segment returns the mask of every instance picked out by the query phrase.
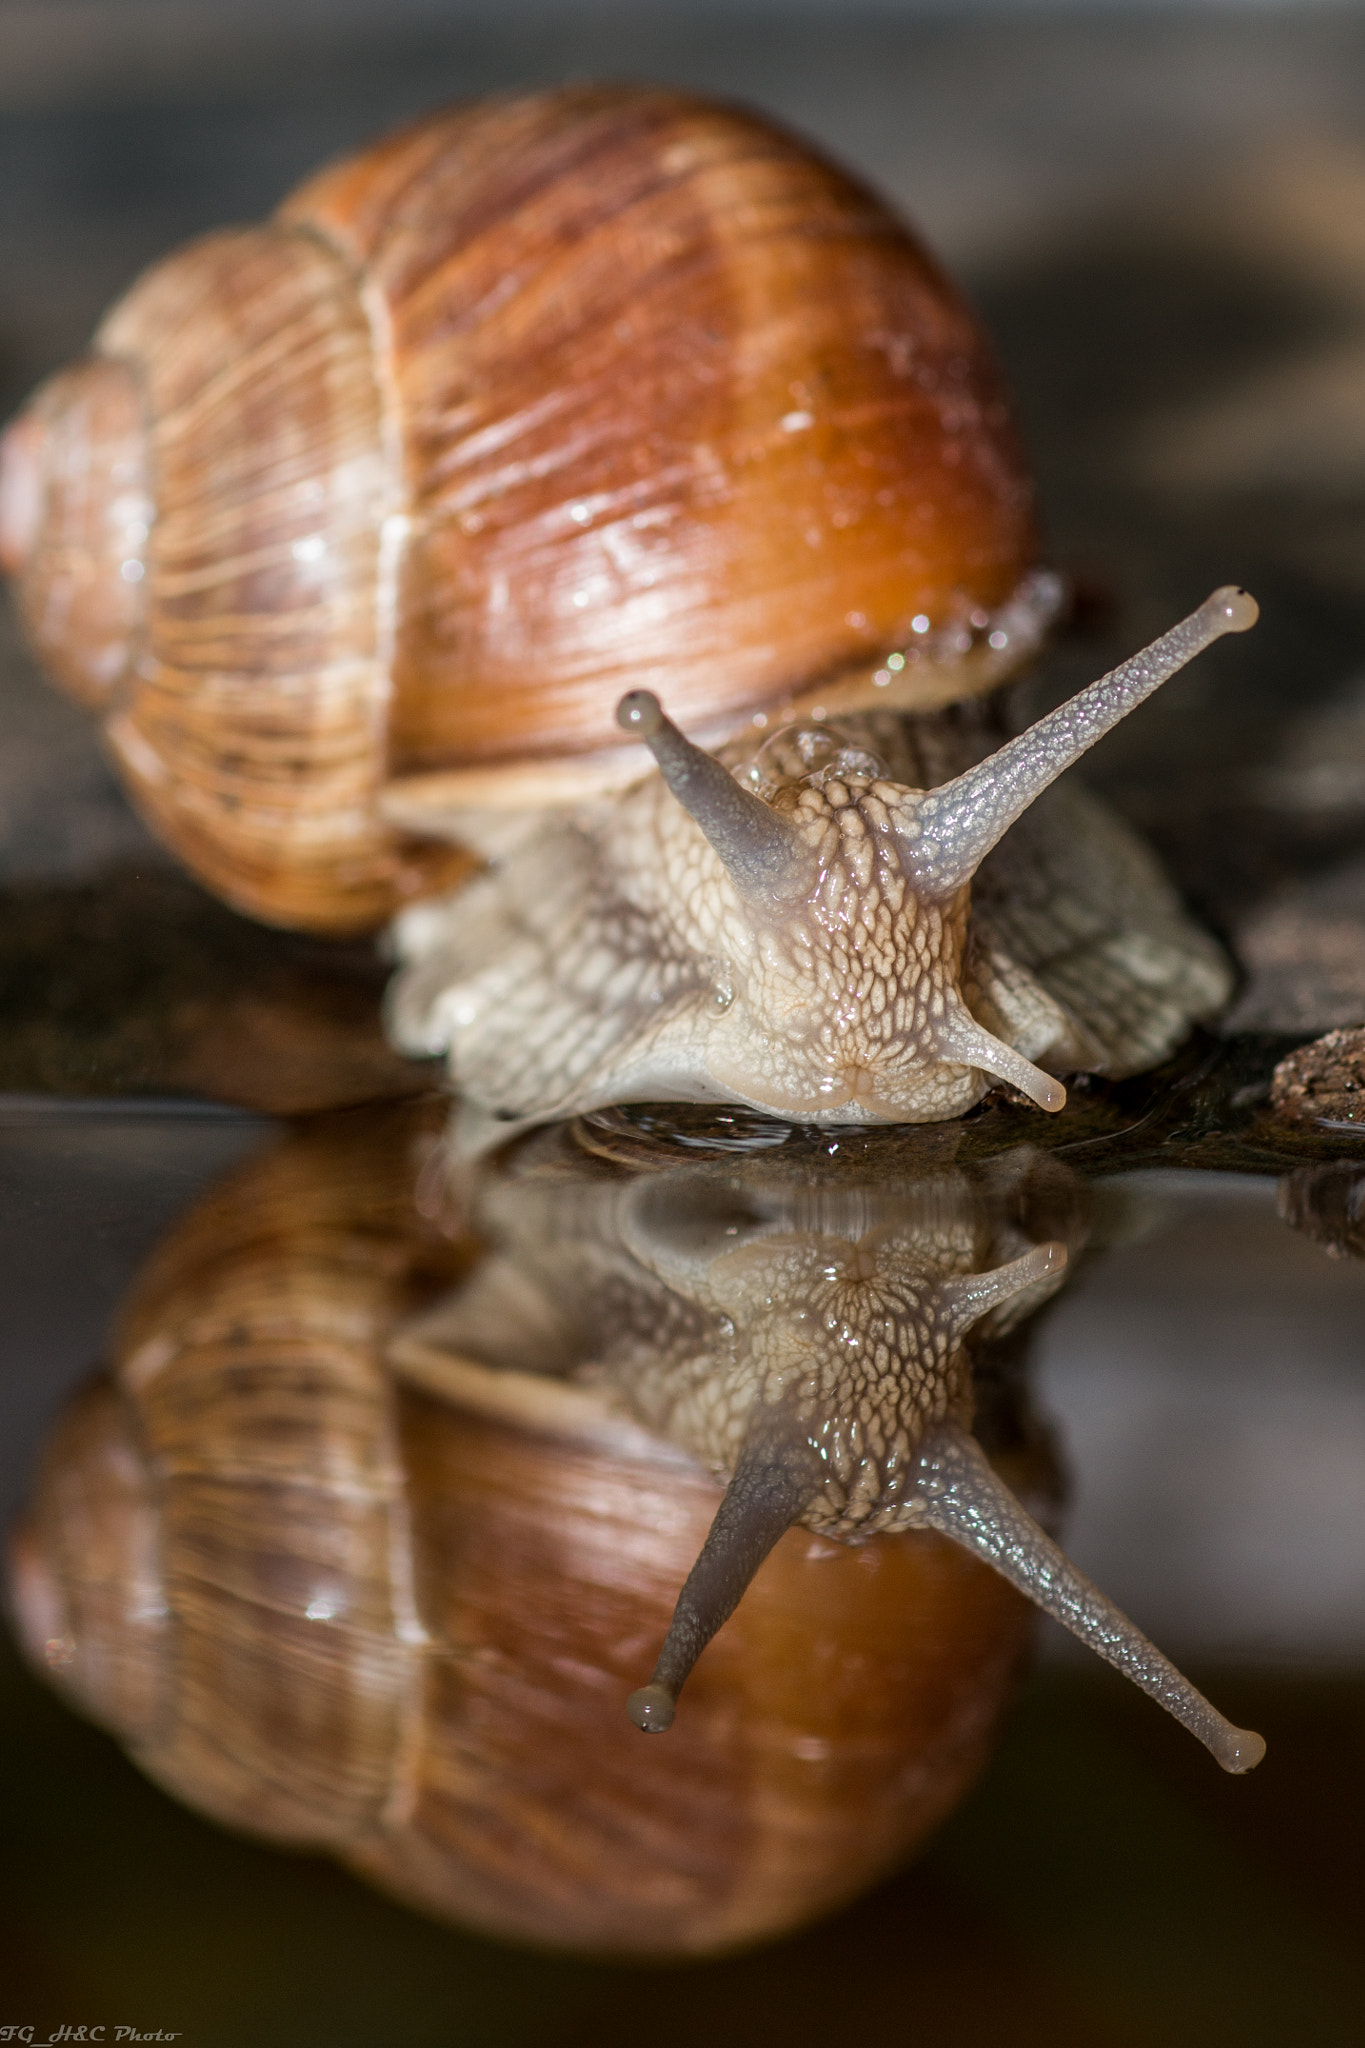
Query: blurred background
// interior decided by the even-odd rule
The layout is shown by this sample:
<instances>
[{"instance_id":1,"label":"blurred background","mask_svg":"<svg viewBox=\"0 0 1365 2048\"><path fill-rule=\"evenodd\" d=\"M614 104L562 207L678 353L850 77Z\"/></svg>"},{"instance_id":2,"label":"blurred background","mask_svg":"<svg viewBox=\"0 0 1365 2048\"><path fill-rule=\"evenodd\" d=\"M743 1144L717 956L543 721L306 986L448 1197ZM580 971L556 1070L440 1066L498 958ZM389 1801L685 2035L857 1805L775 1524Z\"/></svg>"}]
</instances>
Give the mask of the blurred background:
<instances>
[{"instance_id":1,"label":"blurred background","mask_svg":"<svg viewBox=\"0 0 1365 2048\"><path fill-rule=\"evenodd\" d=\"M897 198L981 306L1004 360L1039 479L1052 557L1081 591L1076 628L1024 688L1034 709L1074 687L1224 580L1246 582L1264 606L1258 633L1205 659L1108 741L1090 777L1144 827L1246 970L1229 1029L1276 1043L1365 1018L1365 8L955 4L512 0L5 0L0 6L0 408L81 348L102 310L148 260L197 230L263 214L316 162L441 99L605 75L662 81L749 100L800 128ZM1044 1330L1038 1380L1077 1474L1069 1549L1235 1716L1271 1738L1263 1771L1236 1783L1115 1677L1057 1652L1043 1662L985 1784L917 1866L840 1919L755 1957L668 1973L526 1956L424 1925L322 1863L267 1854L177 1810L7 1659L0 1701L0 2022L174 2028L190 2048L550 2043L815 2041L939 2029L964 2043L1084 2044L1338 2044L1359 2039L1365 1645L1365 1266L1334 1260L1276 1218L1274 1180L1166 1174L1144 1184L1144 1229L1096 1263ZM38 681L6 612L0 622L0 1478L9 1517L48 1417L98 1352L104 1323L146 1251L201 1187L261 1138L260 1120L154 1100L213 1092L128 1024L149 987L214 976L210 956L307 977L310 959L243 930L175 875L124 804L79 713Z\"/></svg>"}]
</instances>

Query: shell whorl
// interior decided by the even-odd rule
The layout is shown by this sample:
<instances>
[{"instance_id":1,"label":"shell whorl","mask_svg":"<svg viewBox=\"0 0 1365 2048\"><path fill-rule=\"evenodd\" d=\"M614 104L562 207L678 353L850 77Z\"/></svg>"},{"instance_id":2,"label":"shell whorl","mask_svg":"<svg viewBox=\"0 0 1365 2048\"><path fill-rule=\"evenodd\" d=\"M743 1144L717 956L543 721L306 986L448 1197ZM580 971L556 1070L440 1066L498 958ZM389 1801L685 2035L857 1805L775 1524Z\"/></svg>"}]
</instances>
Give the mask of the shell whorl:
<instances>
[{"instance_id":1,"label":"shell whorl","mask_svg":"<svg viewBox=\"0 0 1365 2048\"><path fill-rule=\"evenodd\" d=\"M36 1495L38 1508L10 1534L9 1581L16 1632L30 1661L80 1708L128 1742L139 1746L159 1740L169 1711L168 1611L161 1557L157 1488L130 1406L108 1379L87 1386L63 1417L47 1451Z\"/></svg>"},{"instance_id":2,"label":"shell whorl","mask_svg":"<svg viewBox=\"0 0 1365 2048\"><path fill-rule=\"evenodd\" d=\"M93 355L51 378L0 442L0 567L20 580L20 604L27 633L36 651L71 695L94 708L106 703L127 674L137 654L144 629L146 541L153 518L143 384L132 364Z\"/></svg>"},{"instance_id":3,"label":"shell whorl","mask_svg":"<svg viewBox=\"0 0 1365 2048\"><path fill-rule=\"evenodd\" d=\"M368 321L345 263L305 231L270 226L213 234L155 266L105 319L95 355L49 382L7 436L0 518L31 638L62 682L101 711L106 739L140 807L181 858L237 906L271 921L339 931L367 928L407 897L460 876L467 863L449 847L415 847L378 818L389 688L384 551L395 485L386 452Z\"/></svg>"},{"instance_id":4,"label":"shell whorl","mask_svg":"<svg viewBox=\"0 0 1365 2048\"><path fill-rule=\"evenodd\" d=\"M341 260L305 232L273 226L215 234L157 267L108 318L99 345L142 366L158 512L147 549L147 629L143 654L105 733L142 806L180 854L240 906L277 921L344 930L372 925L394 903L454 874L449 851L406 847L377 817L390 683L385 550L398 492L387 453L369 329L354 282Z\"/></svg>"}]
</instances>

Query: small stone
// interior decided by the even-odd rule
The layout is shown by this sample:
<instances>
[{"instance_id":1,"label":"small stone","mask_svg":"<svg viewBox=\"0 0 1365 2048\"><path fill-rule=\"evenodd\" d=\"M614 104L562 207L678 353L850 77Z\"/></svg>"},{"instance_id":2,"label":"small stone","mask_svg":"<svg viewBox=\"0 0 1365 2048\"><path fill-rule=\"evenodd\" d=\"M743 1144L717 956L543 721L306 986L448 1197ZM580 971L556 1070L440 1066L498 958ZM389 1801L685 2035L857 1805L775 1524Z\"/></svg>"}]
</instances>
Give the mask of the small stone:
<instances>
[{"instance_id":1,"label":"small stone","mask_svg":"<svg viewBox=\"0 0 1365 2048\"><path fill-rule=\"evenodd\" d=\"M1347 1029L1337 1029L1288 1055L1275 1069L1271 1087L1271 1103L1277 1115L1294 1122L1360 1129L1365 1136L1365 1025Z\"/></svg>"}]
</instances>

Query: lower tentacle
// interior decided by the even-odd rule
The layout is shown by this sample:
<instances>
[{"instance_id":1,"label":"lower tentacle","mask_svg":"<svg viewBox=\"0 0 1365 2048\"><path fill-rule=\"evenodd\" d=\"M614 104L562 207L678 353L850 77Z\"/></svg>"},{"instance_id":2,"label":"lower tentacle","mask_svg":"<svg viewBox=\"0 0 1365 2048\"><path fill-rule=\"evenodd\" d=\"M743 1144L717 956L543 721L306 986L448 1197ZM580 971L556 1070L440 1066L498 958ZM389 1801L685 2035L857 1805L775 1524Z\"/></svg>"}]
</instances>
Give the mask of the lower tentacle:
<instances>
[{"instance_id":1,"label":"lower tentacle","mask_svg":"<svg viewBox=\"0 0 1365 2048\"><path fill-rule=\"evenodd\" d=\"M626 1711L643 1732L663 1732L672 1725L678 1694L705 1647L733 1612L758 1569L789 1527L798 1520L818 1491L822 1477L819 1457L807 1440L759 1425L750 1432L701 1552L684 1585L650 1682L630 1695Z\"/></svg>"},{"instance_id":2,"label":"lower tentacle","mask_svg":"<svg viewBox=\"0 0 1365 2048\"><path fill-rule=\"evenodd\" d=\"M921 1445L918 1485L927 1524L987 1561L1039 1606L1160 1703L1208 1748L1224 1770L1240 1774L1254 1768L1266 1753L1261 1735L1234 1727L1071 1562L996 1475L976 1441L963 1429L945 1422L928 1434Z\"/></svg>"}]
</instances>

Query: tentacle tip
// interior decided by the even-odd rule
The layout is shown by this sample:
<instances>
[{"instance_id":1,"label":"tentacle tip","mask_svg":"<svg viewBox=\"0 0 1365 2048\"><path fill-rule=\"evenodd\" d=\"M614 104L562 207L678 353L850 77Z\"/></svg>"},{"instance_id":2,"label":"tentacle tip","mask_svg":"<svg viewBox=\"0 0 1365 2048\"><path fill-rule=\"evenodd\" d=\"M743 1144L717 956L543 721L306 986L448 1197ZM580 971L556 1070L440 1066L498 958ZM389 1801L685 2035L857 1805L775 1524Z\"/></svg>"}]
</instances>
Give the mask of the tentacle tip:
<instances>
[{"instance_id":1,"label":"tentacle tip","mask_svg":"<svg viewBox=\"0 0 1365 2048\"><path fill-rule=\"evenodd\" d=\"M1032 1256L1036 1266L1036 1278L1041 1279L1062 1272L1068 1261L1068 1248L1064 1242L1052 1239L1035 1247Z\"/></svg>"},{"instance_id":2,"label":"tentacle tip","mask_svg":"<svg viewBox=\"0 0 1365 2048\"><path fill-rule=\"evenodd\" d=\"M1054 1114L1064 1109L1067 1099L1067 1091L1062 1084L1048 1077L1040 1077L1040 1084L1037 1088L1034 1098L1038 1106L1048 1113Z\"/></svg>"},{"instance_id":3,"label":"tentacle tip","mask_svg":"<svg viewBox=\"0 0 1365 2048\"><path fill-rule=\"evenodd\" d=\"M1223 632L1245 632L1255 625L1259 617L1259 607L1255 599L1245 590L1237 586L1228 585L1221 587L1211 595L1203 609Z\"/></svg>"},{"instance_id":4,"label":"tentacle tip","mask_svg":"<svg viewBox=\"0 0 1365 2048\"><path fill-rule=\"evenodd\" d=\"M1213 1753L1222 1768L1230 1774L1241 1775L1253 1770L1264 1758L1267 1746L1263 1737L1258 1733L1229 1726Z\"/></svg>"},{"instance_id":5,"label":"tentacle tip","mask_svg":"<svg viewBox=\"0 0 1365 2048\"><path fill-rule=\"evenodd\" d=\"M658 698L651 692L637 689L621 697L616 709L616 722L623 731L647 741L656 736L665 725L665 717Z\"/></svg>"},{"instance_id":6,"label":"tentacle tip","mask_svg":"<svg viewBox=\"0 0 1365 2048\"><path fill-rule=\"evenodd\" d=\"M676 1697L665 1685L655 1682L634 1691L627 1700L626 1711L637 1728L646 1733L663 1733L670 1728L675 1717Z\"/></svg>"}]
</instances>

